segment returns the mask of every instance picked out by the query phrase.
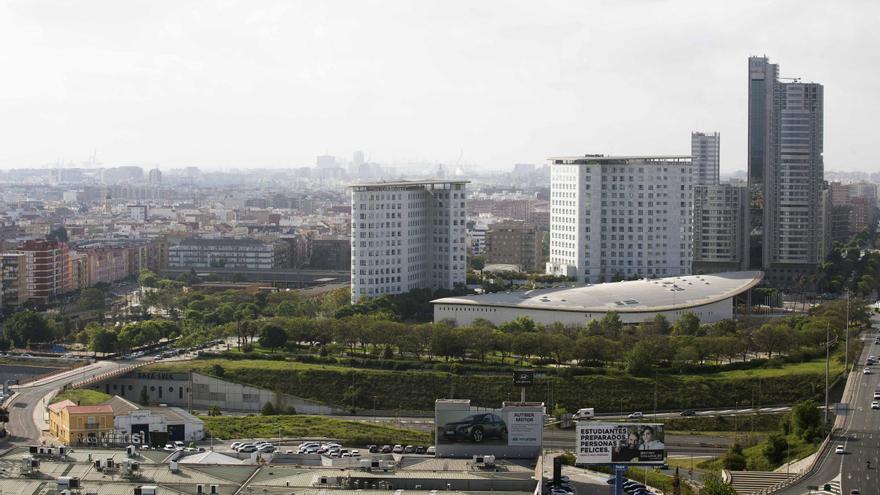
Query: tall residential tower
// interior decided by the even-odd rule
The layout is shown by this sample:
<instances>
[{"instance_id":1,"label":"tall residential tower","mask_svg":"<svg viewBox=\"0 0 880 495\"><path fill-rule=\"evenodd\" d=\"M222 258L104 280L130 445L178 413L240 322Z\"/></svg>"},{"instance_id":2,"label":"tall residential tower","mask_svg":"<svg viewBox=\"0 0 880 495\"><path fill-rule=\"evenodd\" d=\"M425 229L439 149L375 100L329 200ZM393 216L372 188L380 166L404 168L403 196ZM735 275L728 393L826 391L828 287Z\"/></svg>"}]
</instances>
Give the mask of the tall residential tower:
<instances>
[{"instance_id":1,"label":"tall residential tower","mask_svg":"<svg viewBox=\"0 0 880 495\"><path fill-rule=\"evenodd\" d=\"M449 289L466 283L466 181L437 180L366 183L351 186L351 282L353 302L383 295L404 293L416 288Z\"/></svg>"},{"instance_id":2,"label":"tall residential tower","mask_svg":"<svg viewBox=\"0 0 880 495\"><path fill-rule=\"evenodd\" d=\"M710 133L696 132L692 132L691 139L691 152L695 177L695 185L715 185L719 184L720 176L720 134L717 132Z\"/></svg>"},{"instance_id":3,"label":"tall residential tower","mask_svg":"<svg viewBox=\"0 0 880 495\"><path fill-rule=\"evenodd\" d=\"M581 156L551 158L551 202L550 259L546 266L547 273L571 277L582 283L592 283L624 279L686 275L691 273L693 248L693 170L690 156L620 156L587 155Z\"/></svg>"},{"instance_id":4,"label":"tall residential tower","mask_svg":"<svg viewBox=\"0 0 880 495\"><path fill-rule=\"evenodd\" d=\"M748 160L748 176L750 192L750 260L753 267L764 270L768 281L774 284L791 285L812 274L825 257L829 246L827 197L823 179L823 86L816 83L803 83L798 79L780 83L778 65L769 63L767 57L750 57L749 62Z\"/></svg>"}]
</instances>

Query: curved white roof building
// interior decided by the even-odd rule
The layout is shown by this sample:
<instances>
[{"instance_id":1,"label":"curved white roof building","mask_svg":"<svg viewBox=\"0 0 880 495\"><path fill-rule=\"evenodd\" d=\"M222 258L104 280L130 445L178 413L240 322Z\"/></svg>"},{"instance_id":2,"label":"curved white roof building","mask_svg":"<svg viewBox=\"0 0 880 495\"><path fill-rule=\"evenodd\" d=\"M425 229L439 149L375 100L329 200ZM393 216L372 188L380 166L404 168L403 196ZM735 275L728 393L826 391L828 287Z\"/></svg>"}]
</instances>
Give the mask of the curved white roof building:
<instances>
[{"instance_id":1,"label":"curved white roof building","mask_svg":"<svg viewBox=\"0 0 880 495\"><path fill-rule=\"evenodd\" d=\"M466 325L481 317L497 325L526 315L537 323L550 324L558 322L567 325L584 325L595 319L601 319L607 312L616 311L624 323L637 323L653 319L658 314L663 314L671 323L687 312L695 313L703 323L710 323L733 317L734 297L747 291L761 282L764 273L760 271L742 271L697 275L607 283L566 288L540 289L521 292L505 292L471 296L451 297L434 300L434 321L453 320L458 325Z\"/></svg>"}]
</instances>

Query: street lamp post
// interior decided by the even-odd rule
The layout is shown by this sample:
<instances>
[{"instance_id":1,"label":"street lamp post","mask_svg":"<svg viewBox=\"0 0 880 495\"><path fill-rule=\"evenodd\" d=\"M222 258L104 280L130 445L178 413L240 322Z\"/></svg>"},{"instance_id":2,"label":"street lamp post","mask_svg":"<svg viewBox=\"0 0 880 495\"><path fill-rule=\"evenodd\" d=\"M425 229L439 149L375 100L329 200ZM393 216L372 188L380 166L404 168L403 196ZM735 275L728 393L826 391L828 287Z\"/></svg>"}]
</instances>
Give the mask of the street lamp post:
<instances>
[{"instance_id":1,"label":"street lamp post","mask_svg":"<svg viewBox=\"0 0 880 495\"><path fill-rule=\"evenodd\" d=\"M850 300L850 291L848 288L846 291L846 312L845 335L845 352L844 356L845 362L845 368L844 366L845 373L848 373L848 350L849 328L849 322Z\"/></svg>"},{"instance_id":2,"label":"street lamp post","mask_svg":"<svg viewBox=\"0 0 880 495\"><path fill-rule=\"evenodd\" d=\"M787 451L786 460L786 474L790 476L790 442L788 438L788 436L786 436Z\"/></svg>"},{"instance_id":3,"label":"street lamp post","mask_svg":"<svg viewBox=\"0 0 880 495\"><path fill-rule=\"evenodd\" d=\"M829 343L830 327L830 323L826 325L826 341L825 345L826 349L825 377L825 398L824 419L824 423L827 427L828 420L829 394L829 370L830 348Z\"/></svg>"}]
</instances>

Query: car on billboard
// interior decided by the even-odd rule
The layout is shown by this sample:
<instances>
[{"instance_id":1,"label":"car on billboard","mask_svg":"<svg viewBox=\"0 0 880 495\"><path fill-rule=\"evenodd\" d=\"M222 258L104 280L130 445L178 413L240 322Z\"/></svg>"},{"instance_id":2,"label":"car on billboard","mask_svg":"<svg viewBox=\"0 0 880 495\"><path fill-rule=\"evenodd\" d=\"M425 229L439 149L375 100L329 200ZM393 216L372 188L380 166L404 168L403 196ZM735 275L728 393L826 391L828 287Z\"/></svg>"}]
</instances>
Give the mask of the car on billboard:
<instances>
[{"instance_id":1,"label":"car on billboard","mask_svg":"<svg viewBox=\"0 0 880 495\"><path fill-rule=\"evenodd\" d=\"M508 431L507 426L503 419L498 415L493 413L482 413L470 415L460 420L446 423L443 428L443 435L446 439L453 440L466 440L476 443L480 443L487 439L495 438L506 441Z\"/></svg>"}]
</instances>

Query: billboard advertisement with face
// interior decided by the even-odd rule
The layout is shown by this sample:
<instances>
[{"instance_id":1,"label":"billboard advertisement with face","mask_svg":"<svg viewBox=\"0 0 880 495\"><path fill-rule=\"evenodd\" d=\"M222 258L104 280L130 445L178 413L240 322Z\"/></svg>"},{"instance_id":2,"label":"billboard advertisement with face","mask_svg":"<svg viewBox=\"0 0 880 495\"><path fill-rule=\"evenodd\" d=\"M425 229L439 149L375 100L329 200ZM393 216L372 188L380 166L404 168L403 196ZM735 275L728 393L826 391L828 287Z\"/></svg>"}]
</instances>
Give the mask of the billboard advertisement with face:
<instances>
[{"instance_id":1,"label":"billboard advertisement with face","mask_svg":"<svg viewBox=\"0 0 880 495\"><path fill-rule=\"evenodd\" d=\"M438 402L435 414L435 427L438 455L464 456L469 453L482 454L493 454L500 457L516 457L519 452L525 451L540 450L543 438L543 404L534 404L506 403L501 409L471 408L468 400L442 400Z\"/></svg>"},{"instance_id":2,"label":"billboard advertisement with face","mask_svg":"<svg viewBox=\"0 0 880 495\"><path fill-rule=\"evenodd\" d=\"M581 464L662 464L666 456L664 440L664 429L662 424L607 423L581 422L577 424L577 454L576 463Z\"/></svg>"}]
</instances>

